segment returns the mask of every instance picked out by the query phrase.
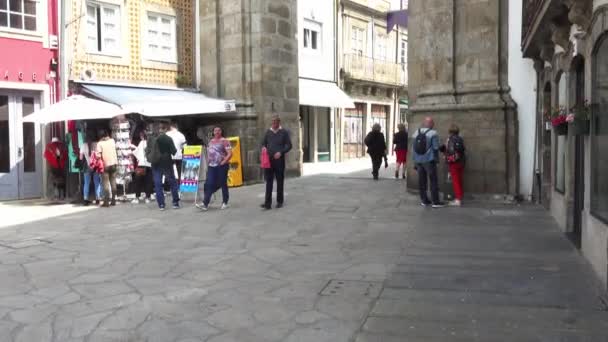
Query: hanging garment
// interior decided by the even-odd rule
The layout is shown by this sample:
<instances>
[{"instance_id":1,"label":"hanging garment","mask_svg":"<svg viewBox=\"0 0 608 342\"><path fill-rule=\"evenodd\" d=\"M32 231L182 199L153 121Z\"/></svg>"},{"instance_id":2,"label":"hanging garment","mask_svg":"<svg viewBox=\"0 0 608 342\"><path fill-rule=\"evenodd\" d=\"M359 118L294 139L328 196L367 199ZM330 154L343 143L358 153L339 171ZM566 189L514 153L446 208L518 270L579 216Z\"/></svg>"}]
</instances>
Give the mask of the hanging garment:
<instances>
[{"instance_id":1,"label":"hanging garment","mask_svg":"<svg viewBox=\"0 0 608 342\"><path fill-rule=\"evenodd\" d=\"M65 168L68 155L66 147L64 143L55 139L51 142L45 147L44 157L51 169L55 169L64 170Z\"/></svg>"}]
</instances>

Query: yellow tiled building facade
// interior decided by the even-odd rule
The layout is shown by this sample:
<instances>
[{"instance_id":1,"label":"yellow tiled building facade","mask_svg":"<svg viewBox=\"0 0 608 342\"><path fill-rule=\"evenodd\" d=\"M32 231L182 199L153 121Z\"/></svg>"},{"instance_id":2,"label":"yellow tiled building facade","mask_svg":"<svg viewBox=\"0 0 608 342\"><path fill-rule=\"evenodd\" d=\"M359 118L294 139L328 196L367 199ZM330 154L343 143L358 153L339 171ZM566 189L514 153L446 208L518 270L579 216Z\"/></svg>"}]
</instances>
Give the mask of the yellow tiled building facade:
<instances>
[{"instance_id":1,"label":"yellow tiled building facade","mask_svg":"<svg viewBox=\"0 0 608 342\"><path fill-rule=\"evenodd\" d=\"M69 80L88 80L169 86L192 87L194 77L194 57L195 7L194 0L73 0L68 3L66 23L66 31L68 40L67 53L68 57L67 65Z\"/></svg>"}]
</instances>

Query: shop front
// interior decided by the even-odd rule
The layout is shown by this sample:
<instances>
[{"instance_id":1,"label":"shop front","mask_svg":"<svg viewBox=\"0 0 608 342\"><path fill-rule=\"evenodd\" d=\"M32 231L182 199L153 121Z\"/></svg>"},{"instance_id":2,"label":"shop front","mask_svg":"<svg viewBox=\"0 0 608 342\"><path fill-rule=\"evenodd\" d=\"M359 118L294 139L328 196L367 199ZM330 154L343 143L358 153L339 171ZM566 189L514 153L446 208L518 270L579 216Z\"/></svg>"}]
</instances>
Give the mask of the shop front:
<instances>
[{"instance_id":1,"label":"shop front","mask_svg":"<svg viewBox=\"0 0 608 342\"><path fill-rule=\"evenodd\" d=\"M352 101L334 82L315 80L300 78L299 86L300 104L300 113L303 159L304 163L312 163L336 161L336 154L335 147L336 143L335 122L336 113L342 109L348 110L355 107Z\"/></svg>"}]
</instances>

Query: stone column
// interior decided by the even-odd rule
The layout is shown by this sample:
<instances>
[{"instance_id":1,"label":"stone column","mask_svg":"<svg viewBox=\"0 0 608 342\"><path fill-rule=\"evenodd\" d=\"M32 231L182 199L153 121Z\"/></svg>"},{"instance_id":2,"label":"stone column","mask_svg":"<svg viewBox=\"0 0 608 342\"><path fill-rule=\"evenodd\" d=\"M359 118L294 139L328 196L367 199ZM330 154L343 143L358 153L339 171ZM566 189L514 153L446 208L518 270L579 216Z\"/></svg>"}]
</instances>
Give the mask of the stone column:
<instances>
[{"instance_id":1,"label":"stone column","mask_svg":"<svg viewBox=\"0 0 608 342\"><path fill-rule=\"evenodd\" d=\"M277 115L281 117L283 127L290 130L294 147L287 157L287 174L292 175L301 175L302 155L299 122L298 69L297 63L298 47L296 36L297 26L297 0L201 0L201 75L203 92L213 96L237 100L238 115L225 123L229 134L238 134L243 138L244 172L247 180L260 179L259 160L259 142L263 133L270 126L272 116Z\"/></svg>"},{"instance_id":2,"label":"stone column","mask_svg":"<svg viewBox=\"0 0 608 342\"><path fill-rule=\"evenodd\" d=\"M410 131L414 132L426 116L433 116L442 143L445 142L449 126L453 123L459 126L468 150L464 184L466 194L518 195L518 147L516 106L510 96L507 77L508 55L508 1L410 0L409 5L410 16L409 35L409 45L417 48L409 49L409 86L411 118ZM447 173L442 163L440 170L440 186L443 191L451 192L451 184L446 183ZM413 169L413 163L409 163L408 187L417 189L417 176Z\"/></svg>"}]
</instances>

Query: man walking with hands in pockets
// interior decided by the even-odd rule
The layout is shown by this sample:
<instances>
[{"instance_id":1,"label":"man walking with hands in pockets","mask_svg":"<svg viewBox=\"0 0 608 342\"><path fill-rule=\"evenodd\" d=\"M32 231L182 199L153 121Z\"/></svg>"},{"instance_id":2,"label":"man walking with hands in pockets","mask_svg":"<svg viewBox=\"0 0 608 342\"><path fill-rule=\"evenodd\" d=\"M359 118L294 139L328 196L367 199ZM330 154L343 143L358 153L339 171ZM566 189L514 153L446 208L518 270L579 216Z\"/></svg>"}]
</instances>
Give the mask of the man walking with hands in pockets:
<instances>
[{"instance_id":1,"label":"man walking with hands in pockets","mask_svg":"<svg viewBox=\"0 0 608 342\"><path fill-rule=\"evenodd\" d=\"M281 121L279 116L275 115L272 119L272 126L266 132L262 140L261 145L263 149L261 153L268 153L270 161L270 168L264 170L266 183L265 202L260 206L265 210L271 209L272 201L273 182L276 177L277 184L277 208L282 208L284 201L284 180L286 164L285 156L292 148L292 144L289 132L281 126Z\"/></svg>"}]
</instances>

